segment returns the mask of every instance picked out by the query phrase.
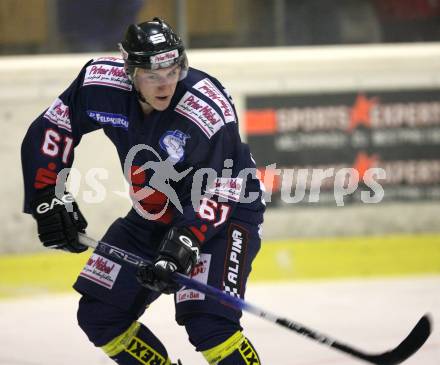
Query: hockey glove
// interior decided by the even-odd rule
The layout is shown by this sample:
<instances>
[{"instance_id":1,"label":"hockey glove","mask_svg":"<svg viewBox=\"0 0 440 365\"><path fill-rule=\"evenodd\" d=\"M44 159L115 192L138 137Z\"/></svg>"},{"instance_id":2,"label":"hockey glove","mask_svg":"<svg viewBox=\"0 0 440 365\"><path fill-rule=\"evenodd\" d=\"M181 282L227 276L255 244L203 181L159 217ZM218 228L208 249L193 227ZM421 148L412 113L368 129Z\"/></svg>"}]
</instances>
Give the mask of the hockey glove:
<instances>
[{"instance_id":1,"label":"hockey glove","mask_svg":"<svg viewBox=\"0 0 440 365\"><path fill-rule=\"evenodd\" d=\"M179 290L180 286L171 279L171 274L176 271L188 275L199 260L199 249L200 243L196 236L188 229L184 228L172 227L165 236L160 245L159 250L159 255L153 264L148 266L143 266L138 269L137 276L139 282L144 286L152 290L161 292L167 294L171 294Z\"/></svg>"},{"instance_id":2,"label":"hockey glove","mask_svg":"<svg viewBox=\"0 0 440 365\"><path fill-rule=\"evenodd\" d=\"M66 192L59 199L55 194L55 187L45 189L38 193L35 199L31 203L32 214L37 222L39 238L45 247L77 253L83 252L87 250L87 246L80 244L78 240L78 232L84 233L87 226L87 222L81 213L76 202L71 194Z\"/></svg>"}]
</instances>

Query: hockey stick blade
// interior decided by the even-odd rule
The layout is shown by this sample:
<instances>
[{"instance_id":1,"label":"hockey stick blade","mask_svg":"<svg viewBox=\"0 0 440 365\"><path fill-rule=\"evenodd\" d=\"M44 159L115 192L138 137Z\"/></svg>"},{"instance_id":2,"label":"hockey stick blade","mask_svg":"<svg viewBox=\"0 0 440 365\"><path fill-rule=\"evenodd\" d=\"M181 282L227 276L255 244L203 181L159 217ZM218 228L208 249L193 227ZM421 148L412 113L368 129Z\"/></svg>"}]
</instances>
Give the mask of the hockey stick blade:
<instances>
[{"instance_id":1,"label":"hockey stick blade","mask_svg":"<svg viewBox=\"0 0 440 365\"><path fill-rule=\"evenodd\" d=\"M284 319L278 319L277 323L284 327L291 329L307 337L311 338L331 347L351 355L355 357L377 365L395 365L399 364L407 359L417 351L425 342L431 333L431 322L428 315L426 313L417 323L410 333L397 347L390 351L375 355L367 354L363 352L320 333L311 330L297 323Z\"/></svg>"},{"instance_id":2,"label":"hockey stick blade","mask_svg":"<svg viewBox=\"0 0 440 365\"><path fill-rule=\"evenodd\" d=\"M411 332L409 334L397 347L390 351L377 355L358 354L359 357L374 364L383 365L395 365L404 361L414 354L426 341L430 335L431 331L431 321L429 315L425 314L418 322Z\"/></svg>"},{"instance_id":3,"label":"hockey stick blade","mask_svg":"<svg viewBox=\"0 0 440 365\"><path fill-rule=\"evenodd\" d=\"M368 354L311 329L297 322L284 318L278 316L241 299L225 293L221 290L195 280L182 274L175 272L173 275L173 280L182 285L201 292L207 295L221 303L236 309L242 309L261 318L277 324L318 342L322 344L330 347L376 365L396 365L406 360L412 355L425 343L431 332L431 321L428 314L423 316L409 334L397 347L390 351L380 354ZM137 267L150 264L140 257L124 250L101 241L97 241L85 235L80 233L79 239L81 243L98 251Z\"/></svg>"},{"instance_id":4,"label":"hockey stick blade","mask_svg":"<svg viewBox=\"0 0 440 365\"><path fill-rule=\"evenodd\" d=\"M316 340L323 344L351 355L355 357L377 365L397 365L404 361L414 354L427 340L431 332L431 323L429 315L425 314L418 322L406 338L394 349L380 354L368 354L320 333L314 331L300 324L284 319L277 319L277 323L283 326L293 330L309 338Z\"/></svg>"}]
</instances>

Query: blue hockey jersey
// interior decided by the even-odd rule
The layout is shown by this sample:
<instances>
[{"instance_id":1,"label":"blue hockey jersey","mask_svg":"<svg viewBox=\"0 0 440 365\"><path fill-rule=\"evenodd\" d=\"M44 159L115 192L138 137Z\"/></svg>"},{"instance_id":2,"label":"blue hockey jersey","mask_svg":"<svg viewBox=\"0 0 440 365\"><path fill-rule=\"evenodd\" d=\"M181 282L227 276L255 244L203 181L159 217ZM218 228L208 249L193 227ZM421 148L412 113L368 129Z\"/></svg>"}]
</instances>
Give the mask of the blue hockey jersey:
<instances>
[{"instance_id":1,"label":"blue hockey jersey","mask_svg":"<svg viewBox=\"0 0 440 365\"><path fill-rule=\"evenodd\" d=\"M63 169L72 166L75 149L84 134L101 129L116 147L122 167L130 184L135 208L140 213L144 212L149 220L148 224L185 226L191 229L202 242L213 236L231 217L255 224L261 223L264 207L260 182L255 175L255 166L247 145L241 142L238 130L238 119L232 100L218 80L199 70L190 68L187 77L178 83L170 104L165 111L153 111L145 116L138 99L138 95L125 73L122 60L114 57L101 57L88 62L70 86L31 125L22 143L22 161L25 190L24 212L30 213L30 203L36 192L56 183L57 174Z\"/></svg>"}]
</instances>

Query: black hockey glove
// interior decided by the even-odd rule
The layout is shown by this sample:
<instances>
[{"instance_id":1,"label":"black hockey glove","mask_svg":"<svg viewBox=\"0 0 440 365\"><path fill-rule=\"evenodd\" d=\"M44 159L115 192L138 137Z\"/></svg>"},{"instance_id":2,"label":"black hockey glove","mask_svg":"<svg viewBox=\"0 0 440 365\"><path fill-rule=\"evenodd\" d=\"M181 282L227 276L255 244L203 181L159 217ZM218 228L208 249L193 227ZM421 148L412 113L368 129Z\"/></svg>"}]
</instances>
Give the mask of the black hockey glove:
<instances>
[{"instance_id":1,"label":"black hockey glove","mask_svg":"<svg viewBox=\"0 0 440 365\"><path fill-rule=\"evenodd\" d=\"M179 290L180 286L171 279L171 274L175 271L188 275L199 260L199 250L200 242L196 237L189 229L173 227L168 232L163 239L159 248L159 255L153 264L148 266L143 266L138 269L137 276L139 282L144 286L152 290L161 292L167 294L171 294Z\"/></svg>"},{"instance_id":2,"label":"black hockey glove","mask_svg":"<svg viewBox=\"0 0 440 365\"><path fill-rule=\"evenodd\" d=\"M38 193L35 199L31 203L32 214L37 222L39 238L45 247L77 253L83 252L87 250L87 246L80 244L78 240L78 232L84 233L87 226L87 222L81 213L76 202L70 193L65 192L60 200L55 194L55 187L45 189Z\"/></svg>"}]
</instances>

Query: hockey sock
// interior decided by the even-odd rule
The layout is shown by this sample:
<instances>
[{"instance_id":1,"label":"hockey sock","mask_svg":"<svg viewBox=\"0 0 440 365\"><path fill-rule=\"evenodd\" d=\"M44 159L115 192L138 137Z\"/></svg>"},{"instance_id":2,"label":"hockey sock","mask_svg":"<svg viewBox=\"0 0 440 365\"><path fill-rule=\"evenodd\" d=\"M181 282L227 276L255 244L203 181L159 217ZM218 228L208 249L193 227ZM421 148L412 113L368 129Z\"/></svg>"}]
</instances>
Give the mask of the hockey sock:
<instances>
[{"instance_id":1,"label":"hockey sock","mask_svg":"<svg viewBox=\"0 0 440 365\"><path fill-rule=\"evenodd\" d=\"M106 344L102 348L105 353L117 363L121 365L170 365L171 363L164 345L156 337L153 333L139 322L133 322L133 324L123 333Z\"/></svg>"},{"instance_id":2,"label":"hockey sock","mask_svg":"<svg viewBox=\"0 0 440 365\"><path fill-rule=\"evenodd\" d=\"M250 341L239 331L238 331L222 343L208 350L202 351L203 355L210 365L259 365L261 364L257 353Z\"/></svg>"}]
</instances>

